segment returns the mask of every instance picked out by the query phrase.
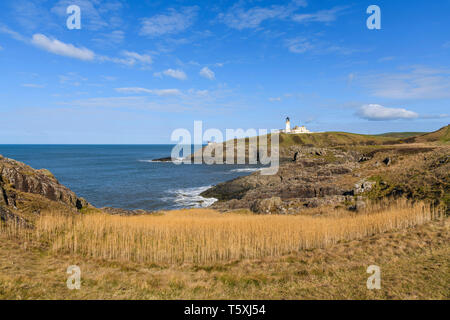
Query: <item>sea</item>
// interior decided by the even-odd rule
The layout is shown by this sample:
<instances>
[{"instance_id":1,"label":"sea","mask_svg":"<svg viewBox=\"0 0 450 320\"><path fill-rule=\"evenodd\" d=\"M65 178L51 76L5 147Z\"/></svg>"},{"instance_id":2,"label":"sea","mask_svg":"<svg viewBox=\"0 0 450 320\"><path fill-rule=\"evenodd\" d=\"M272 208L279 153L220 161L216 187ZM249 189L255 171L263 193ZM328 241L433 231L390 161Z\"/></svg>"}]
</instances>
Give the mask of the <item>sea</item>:
<instances>
[{"instance_id":1,"label":"sea","mask_svg":"<svg viewBox=\"0 0 450 320\"><path fill-rule=\"evenodd\" d=\"M259 170L257 165L225 165L183 164L168 162L158 162L153 160L160 158L170 157L173 145L0 145L0 155L20 161L36 169L44 168L50 170L62 185L66 186L96 207L111 207L131 210L140 209L151 211L170 209L208 207L217 200L213 198L205 198L199 195L212 186Z\"/></svg>"}]
</instances>

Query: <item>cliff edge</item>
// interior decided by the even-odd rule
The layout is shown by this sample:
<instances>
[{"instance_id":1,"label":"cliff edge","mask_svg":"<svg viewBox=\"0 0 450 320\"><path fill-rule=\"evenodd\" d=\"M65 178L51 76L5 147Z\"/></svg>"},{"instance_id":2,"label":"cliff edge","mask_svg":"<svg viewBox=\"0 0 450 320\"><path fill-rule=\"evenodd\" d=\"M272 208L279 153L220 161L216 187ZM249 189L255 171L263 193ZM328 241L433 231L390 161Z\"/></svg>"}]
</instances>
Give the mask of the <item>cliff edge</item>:
<instances>
[{"instance_id":1,"label":"cliff edge","mask_svg":"<svg viewBox=\"0 0 450 320\"><path fill-rule=\"evenodd\" d=\"M69 212L76 212L89 206L88 202L60 183L48 170L44 169L37 170L25 164L15 160L4 157L0 155L0 218L4 221L12 219L21 220L28 220L39 214L42 209L50 209L55 208L67 210Z\"/></svg>"}]
</instances>

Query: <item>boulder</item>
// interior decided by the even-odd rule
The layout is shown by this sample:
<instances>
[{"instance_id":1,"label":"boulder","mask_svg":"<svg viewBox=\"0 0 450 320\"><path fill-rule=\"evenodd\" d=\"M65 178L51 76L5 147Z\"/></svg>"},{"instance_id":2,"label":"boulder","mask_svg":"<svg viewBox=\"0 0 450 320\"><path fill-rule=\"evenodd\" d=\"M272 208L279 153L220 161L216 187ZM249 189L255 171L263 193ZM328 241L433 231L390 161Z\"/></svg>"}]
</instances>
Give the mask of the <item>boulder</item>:
<instances>
[{"instance_id":1,"label":"boulder","mask_svg":"<svg viewBox=\"0 0 450 320\"><path fill-rule=\"evenodd\" d=\"M363 180L355 184L354 189L354 194L362 194L362 193L370 191L376 183L375 181L371 181Z\"/></svg>"},{"instance_id":2,"label":"boulder","mask_svg":"<svg viewBox=\"0 0 450 320\"><path fill-rule=\"evenodd\" d=\"M365 155L361 156L358 160L358 162L364 162L368 161L372 159L373 158Z\"/></svg>"},{"instance_id":3,"label":"boulder","mask_svg":"<svg viewBox=\"0 0 450 320\"><path fill-rule=\"evenodd\" d=\"M386 157L382 162L387 166L388 166L392 163L392 159L390 157Z\"/></svg>"},{"instance_id":4,"label":"boulder","mask_svg":"<svg viewBox=\"0 0 450 320\"><path fill-rule=\"evenodd\" d=\"M258 200L254 202L250 209L254 212L260 214L272 214L283 213L283 202L280 197L274 197L266 199Z\"/></svg>"}]
</instances>

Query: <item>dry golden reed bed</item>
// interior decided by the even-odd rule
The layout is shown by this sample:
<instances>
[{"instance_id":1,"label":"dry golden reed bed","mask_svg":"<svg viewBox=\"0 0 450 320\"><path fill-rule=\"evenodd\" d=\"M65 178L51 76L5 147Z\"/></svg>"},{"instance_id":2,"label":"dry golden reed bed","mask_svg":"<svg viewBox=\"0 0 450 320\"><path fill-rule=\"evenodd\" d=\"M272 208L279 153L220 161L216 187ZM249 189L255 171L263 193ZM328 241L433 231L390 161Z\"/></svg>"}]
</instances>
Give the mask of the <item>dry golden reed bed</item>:
<instances>
[{"instance_id":1,"label":"dry golden reed bed","mask_svg":"<svg viewBox=\"0 0 450 320\"><path fill-rule=\"evenodd\" d=\"M389 231L420 225L443 215L442 211L421 203L412 204L404 200L394 202L389 208L371 206L370 212L361 214L349 214L342 211L332 215L316 216L248 215L232 213L221 214L212 210L188 210L168 212L162 215L125 217L102 214L68 215L57 213L42 214L36 222L36 227L31 231L12 224L2 226L1 231L13 237L22 237L25 241L45 243L56 253L65 253L97 258L160 264L180 264L185 263L204 264L244 259L255 259L270 256L280 256L303 249L322 248L343 240L351 240Z\"/></svg>"}]
</instances>

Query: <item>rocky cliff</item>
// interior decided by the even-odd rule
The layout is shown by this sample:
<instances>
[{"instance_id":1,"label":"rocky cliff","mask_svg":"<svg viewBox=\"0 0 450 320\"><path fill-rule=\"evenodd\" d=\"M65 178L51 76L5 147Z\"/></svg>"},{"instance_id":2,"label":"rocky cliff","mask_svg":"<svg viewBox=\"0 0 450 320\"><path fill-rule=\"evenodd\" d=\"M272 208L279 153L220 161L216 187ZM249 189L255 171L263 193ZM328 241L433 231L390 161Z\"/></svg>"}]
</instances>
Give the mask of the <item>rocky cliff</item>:
<instances>
[{"instance_id":1,"label":"rocky cliff","mask_svg":"<svg viewBox=\"0 0 450 320\"><path fill-rule=\"evenodd\" d=\"M305 208L324 206L340 206L357 211L364 208L368 199L380 199L386 197L405 196L409 198L425 199L448 206L449 190L449 147L445 146L407 144L394 146L375 146L357 151L353 148L320 148L300 146L292 146L284 150L288 160L282 163L277 174L272 176L264 176L258 172L217 185L202 193L202 197L213 197L220 200L212 206L218 210L249 209L256 213L274 213L293 214L301 212Z\"/></svg>"},{"instance_id":2,"label":"rocky cliff","mask_svg":"<svg viewBox=\"0 0 450 320\"><path fill-rule=\"evenodd\" d=\"M325 204L345 201L347 196L354 196L354 183L361 178L353 174L354 169L359 167L360 154L353 152L347 152L336 149L332 149L308 147L292 147L286 152L291 160L283 162L276 175L262 175L258 172L220 184L204 192L202 196L216 198L220 200L214 207L218 209L231 209L248 208L257 213L297 213L299 208L306 207L314 207Z\"/></svg>"},{"instance_id":3,"label":"rocky cliff","mask_svg":"<svg viewBox=\"0 0 450 320\"><path fill-rule=\"evenodd\" d=\"M0 212L2 220L10 219L14 216L18 217L18 213L37 213L44 208L48 208L51 204L71 211L75 211L89 206L86 200L77 196L76 194L66 187L59 183L57 179L47 170L43 169L39 170L34 169L27 165L18 161L0 156Z\"/></svg>"}]
</instances>

